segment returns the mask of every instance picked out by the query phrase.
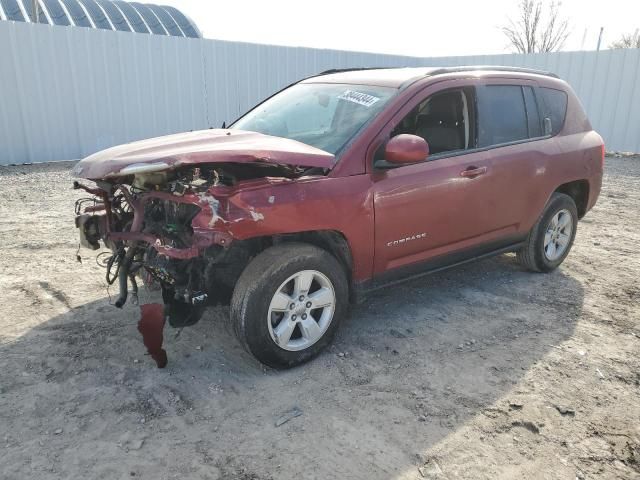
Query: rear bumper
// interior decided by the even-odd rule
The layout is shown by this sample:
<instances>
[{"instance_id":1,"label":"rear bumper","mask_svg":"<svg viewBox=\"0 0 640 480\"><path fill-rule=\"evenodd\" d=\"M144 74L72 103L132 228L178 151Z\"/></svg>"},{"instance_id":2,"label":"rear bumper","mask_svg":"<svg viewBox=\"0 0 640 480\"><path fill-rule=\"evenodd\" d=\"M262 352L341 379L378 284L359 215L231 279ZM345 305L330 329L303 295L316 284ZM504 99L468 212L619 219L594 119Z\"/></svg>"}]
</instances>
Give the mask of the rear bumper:
<instances>
[{"instance_id":1,"label":"rear bumper","mask_svg":"<svg viewBox=\"0 0 640 480\"><path fill-rule=\"evenodd\" d=\"M585 213L592 209L596 204L600 194L602 185L603 174L601 173L596 176L592 177L589 181L589 196L587 204Z\"/></svg>"}]
</instances>

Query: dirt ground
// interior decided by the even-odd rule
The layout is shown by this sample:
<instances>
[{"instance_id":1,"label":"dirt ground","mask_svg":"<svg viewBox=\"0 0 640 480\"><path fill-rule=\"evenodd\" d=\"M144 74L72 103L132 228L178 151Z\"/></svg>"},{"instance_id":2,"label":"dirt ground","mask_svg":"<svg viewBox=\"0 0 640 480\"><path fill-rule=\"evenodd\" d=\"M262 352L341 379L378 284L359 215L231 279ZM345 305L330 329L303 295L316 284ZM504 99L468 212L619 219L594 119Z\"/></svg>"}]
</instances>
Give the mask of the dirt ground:
<instances>
[{"instance_id":1,"label":"dirt ground","mask_svg":"<svg viewBox=\"0 0 640 480\"><path fill-rule=\"evenodd\" d=\"M509 254L383 290L353 310L330 349L308 365L284 372L265 369L243 350L224 326L225 308L212 309L197 326L178 331L167 328L165 344L170 364L160 371L146 354L137 331L138 309L130 304L122 312L110 305L102 269L95 264L93 252L82 250L82 265L76 262L77 237L73 222L73 204L78 193L71 189L70 163L0 168L0 477L4 479L348 479L530 479L640 478L640 159L636 158L607 158L604 188L597 207L581 222L573 251L560 269L549 275L524 272ZM295 408L300 415L280 425Z\"/></svg>"}]
</instances>

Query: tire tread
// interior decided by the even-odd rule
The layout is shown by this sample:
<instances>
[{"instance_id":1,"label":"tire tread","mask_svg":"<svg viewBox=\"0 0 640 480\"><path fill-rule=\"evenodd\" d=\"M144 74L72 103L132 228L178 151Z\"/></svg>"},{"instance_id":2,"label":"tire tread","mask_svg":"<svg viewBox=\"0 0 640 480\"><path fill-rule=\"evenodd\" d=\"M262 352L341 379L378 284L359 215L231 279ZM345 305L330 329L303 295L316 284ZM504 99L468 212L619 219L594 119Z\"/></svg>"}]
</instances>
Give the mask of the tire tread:
<instances>
[{"instance_id":1,"label":"tire tread","mask_svg":"<svg viewBox=\"0 0 640 480\"><path fill-rule=\"evenodd\" d=\"M577 223L578 219L576 206L573 198L568 195L554 191L544 210L527 236L524 246L516 252L516 257L519 264L528 270L534 272L548 272L556 268L565 259L569 252L573 243L577 229ZM560 204L571 211L573 215L574 222L571 240L566 252L559 262L552 265L547 261L542 258L543 253L539 251L540 243L544 241L540 230L546 227L543 224L550 211L556 209Z\"/></svg>"},{"instance_id":2,"label":"tire tread","mask_svg":"<svg viewBox=\"0 0 640 480\"><path fill-rule=\"evenodd\" d=\"M314 351L306 357L302 353L303 361L287 364L262 358L259 352L253 350L248 340L249 334L247 322L249 318L250 302L255 302L256 298L272 283L272 278L276 277L296 262L317 261L321 260L328 269L334 272L341 272L342 276L334 287L336 291L336 302L340 301L339 296L347 303L348 293L346 274L341 264L328 252L318 247L309 244L294 242L288 242L269 247L252 259L240 276L235 286L230 305L230 319L232 330L244 348L262 362L276 368L288 367L303 362L312 358L323 348L313 348L328 343L338 324L341 311L338 304L330 329L321 340L308 349ZM339 289L343 292L340 296Z\"/></svg>"}]
</instances>

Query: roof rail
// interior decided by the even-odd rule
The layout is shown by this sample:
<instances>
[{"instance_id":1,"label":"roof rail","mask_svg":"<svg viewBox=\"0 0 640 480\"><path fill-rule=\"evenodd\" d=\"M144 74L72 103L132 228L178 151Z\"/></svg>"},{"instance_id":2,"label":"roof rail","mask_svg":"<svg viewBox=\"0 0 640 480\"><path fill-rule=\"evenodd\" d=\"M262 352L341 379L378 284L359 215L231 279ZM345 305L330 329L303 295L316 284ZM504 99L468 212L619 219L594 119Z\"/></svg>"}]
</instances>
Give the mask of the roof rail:
<instances>
[{"instance_id":1,"label":"roof rail","mask_svg":"<svg viewBox=\"0 0 640 480\"><path fill-rule=\"evenodd\" d=\"M377 70L383 69L400 68L398 67L356 67L352 68L332 69L326 70L312 76L319 76L332 74L337 73L356 71Z\"/></svg>"},{"instance_id":2,"label":"roof rail","mask_svg":"<svg viewBox=\"0 0 640 480\"><path fill-rule=\"evenodd\" d=\"M428 76L452 73L482 71L499 71L523 73L535 74L557 78L559 78L558 75L548 71L519 67L497 66L486 65L484 66L465 66L445 67L432 71L427 74Z\"/></svg>"}]
</instances>

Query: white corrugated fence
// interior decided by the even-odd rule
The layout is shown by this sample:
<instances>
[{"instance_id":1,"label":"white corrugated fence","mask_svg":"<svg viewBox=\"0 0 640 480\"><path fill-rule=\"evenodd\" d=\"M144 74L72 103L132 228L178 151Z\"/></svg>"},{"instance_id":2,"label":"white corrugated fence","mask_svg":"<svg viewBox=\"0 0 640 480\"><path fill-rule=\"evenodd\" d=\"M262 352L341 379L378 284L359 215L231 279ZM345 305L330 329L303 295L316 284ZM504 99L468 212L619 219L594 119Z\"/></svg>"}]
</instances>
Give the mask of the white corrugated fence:
<instances>
[{"instance_id":1,"label":"white corrugated fence","mask_svg":"<svg viewBox=\"0 0 640 480\"><path fill-rule=\"evenodd\" d=\"M552 71L571 83L581 99L595 127L604 137L609 150L640 152L640 86L636 85L640 70L640 49L593 52L567 52L545 54L423 58L230 42L137 34L123 32L0 21L0 164L39 162L81 158L106 147L148 137L221 125L223 121L229 122L273 92L301 78L332 68L395 66L507 65L539 68Z\"/></svg>"}]
</instances>

